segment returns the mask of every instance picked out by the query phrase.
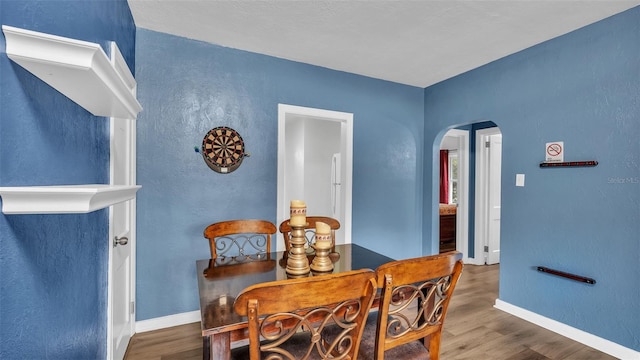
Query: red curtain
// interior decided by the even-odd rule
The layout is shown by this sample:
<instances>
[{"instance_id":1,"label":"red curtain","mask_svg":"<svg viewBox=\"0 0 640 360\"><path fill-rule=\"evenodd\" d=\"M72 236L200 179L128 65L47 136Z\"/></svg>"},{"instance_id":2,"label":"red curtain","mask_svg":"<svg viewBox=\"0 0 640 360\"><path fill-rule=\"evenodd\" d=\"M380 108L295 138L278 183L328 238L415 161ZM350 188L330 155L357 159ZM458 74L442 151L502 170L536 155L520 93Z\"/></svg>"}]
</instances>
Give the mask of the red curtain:
<instances>
[{"instance_id":1,"label":"red curtain","mask_svg":"<svg viewBox=\"0 0 640 360\"><path fill-rule=\"evenodd\" d=\"M439 202L444 204L448 204L448 190L449 186L448 165L448 150L440 150L440 198Z\"/></svg>"}]
</instances>

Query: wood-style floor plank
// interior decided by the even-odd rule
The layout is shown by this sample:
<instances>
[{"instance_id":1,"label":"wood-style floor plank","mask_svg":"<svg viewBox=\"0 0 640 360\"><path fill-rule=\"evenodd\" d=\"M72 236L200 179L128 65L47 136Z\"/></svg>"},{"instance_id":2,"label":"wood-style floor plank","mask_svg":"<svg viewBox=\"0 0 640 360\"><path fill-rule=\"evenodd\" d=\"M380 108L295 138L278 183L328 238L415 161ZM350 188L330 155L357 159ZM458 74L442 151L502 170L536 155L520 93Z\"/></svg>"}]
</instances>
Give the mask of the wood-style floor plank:
<instances>
[{"instance_id":1,"label":"wood-style floor plank","mask_svg":"<svg viewBox=\"0 0 640 360\"><path fill-rule=\"evenodd\" d=\"M615 358L506 313L493 307L498 296L499 265L482 266L466 265L451 302L443 330L441 349L441 360L476 360L480 359L503 360L615 360ZM202 358L202 340L199 322L134 335L125 356L125 360L198 360Z\"/></svg>"},{"instance_id":2,"label":"wood-style floor plank","mask_svg":"<svg viewBox=\"0 0 640 360\"><path fill-rule=\"evenodd\" d=\"M202 360L202 342L200 322L137 334L133 336L125 355L125 360L171 360L175 359L186 360Z\"/></svg>"}]
</instances>

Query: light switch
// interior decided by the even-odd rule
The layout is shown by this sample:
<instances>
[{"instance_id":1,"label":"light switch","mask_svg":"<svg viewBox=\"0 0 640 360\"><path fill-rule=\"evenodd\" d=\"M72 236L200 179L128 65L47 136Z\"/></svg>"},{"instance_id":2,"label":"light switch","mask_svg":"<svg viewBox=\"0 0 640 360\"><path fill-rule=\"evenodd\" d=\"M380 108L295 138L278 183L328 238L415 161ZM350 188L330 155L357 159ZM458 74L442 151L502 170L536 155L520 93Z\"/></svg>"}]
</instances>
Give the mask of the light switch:
<instances>
[{"instance_id":1,"label":"light switch","mask_svg":"<svg viewBox=\"0 0 640 360\"><path fill-rule=\"evenodd\" d=\"M516 174L516 186L520 187L524 187L525 185L525 174Z\"/></svg>"}]
</instances>

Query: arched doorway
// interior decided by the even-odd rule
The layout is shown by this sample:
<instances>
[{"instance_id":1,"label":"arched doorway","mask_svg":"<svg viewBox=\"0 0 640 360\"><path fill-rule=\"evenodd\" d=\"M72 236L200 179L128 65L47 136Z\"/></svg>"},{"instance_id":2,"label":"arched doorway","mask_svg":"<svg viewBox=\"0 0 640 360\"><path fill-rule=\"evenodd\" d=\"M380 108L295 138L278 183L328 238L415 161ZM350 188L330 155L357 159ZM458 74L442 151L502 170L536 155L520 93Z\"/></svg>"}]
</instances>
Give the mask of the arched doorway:
<instances>
[{"instance_id":1,"label":"arched doorway","mask_svg":"<svg viewBox=\"0 0 640 360\"><path fill-rule=\"evenodd\" d=\"M449 166L449 175L456 180L448 184L450 191L446 204L455 208L455 248L447 247L442 250L457 250L463 253L465 263L474 264L493 264L499 262L500 244L501 142L501 131L495 123L487 121L463 126L446 131L438 147L441 150L448 150ZM445 210L439 214L440 226L439 241L451 236L451 228L447 228L447 216L450 224L451 214ZM446 199L436 198L440 205ZM452 169L452 163L457 165L456 169Z\"/></svg>"}]
</instances>

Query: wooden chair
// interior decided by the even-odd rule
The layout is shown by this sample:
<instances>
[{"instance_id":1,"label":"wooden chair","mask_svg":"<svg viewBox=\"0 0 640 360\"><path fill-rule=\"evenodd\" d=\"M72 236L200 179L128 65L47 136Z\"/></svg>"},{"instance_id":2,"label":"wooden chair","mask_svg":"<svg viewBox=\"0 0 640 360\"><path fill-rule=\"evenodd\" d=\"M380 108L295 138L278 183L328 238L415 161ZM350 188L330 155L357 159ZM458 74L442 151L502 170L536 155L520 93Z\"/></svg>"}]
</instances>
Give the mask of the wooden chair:
<instances>
[{"instance_id":1,"label":"wooden chair","mask_svg":"<svg viewBox=\"0 0 640 360\"><path fill-rule=\"evenodd\" d=\"M373 313L368 319L363 342L361 346L360 359L423 359L438 360L441 336L446 313L455 287L463 269L462 255L459 251L392 262L380 266L376 271L377 284L381 291L380 305L377 315Z\"/></svg>"},{"instance_id":2,"label":"wooden chair","mask_svg":"<svg viewBox=\"0 0 640 360\"><path fill-rule=\"evenodd\" d=\"M204 231L204 237L209 240L211 259L218 262L223 258L230 258L240 262L244 259L249 258L265 258L271 251L271 235L276 233L276 228L274 224L268 221L262 220L231 220L214 223L206 227Z\"/></svg>"},{"instance_id":3,"label":"wooden chair","mask_svg":"<svg viewBox=\"0 0 640 360\"><path fill-rule=\"evenodd\" d=\"M336 251L335 250L335 231L340 228L340 222L334 218L321 216L307 216L306 219L308 224L305 228L305 236L307 240L309 247L313 243L315 238L315 234L316 222L323 222L329 225L331 229L332 241L332 252ZM285 248L287 251L290 249L291 229L289 223L289 219L282 221L279 227L280 234L281 232L284 238Z\"/></svg>"},{"instance_id":4,"label":"wooden chair","mask_svg":"<svg viewBox=\"0 0 640 360\"><path fill-rule=\"evenodd\" d=\"M246 359L257 360L262 358L285 359L356 359L364 326L377 290L375 274L372 270L364 269L334 274L276 281L251 286L241 292L234 302L234 309L237 314L248 317L249 345L232 350L232 359ZM327 335L326 328L339 329Z\"/></svg>"}]
</instances>

